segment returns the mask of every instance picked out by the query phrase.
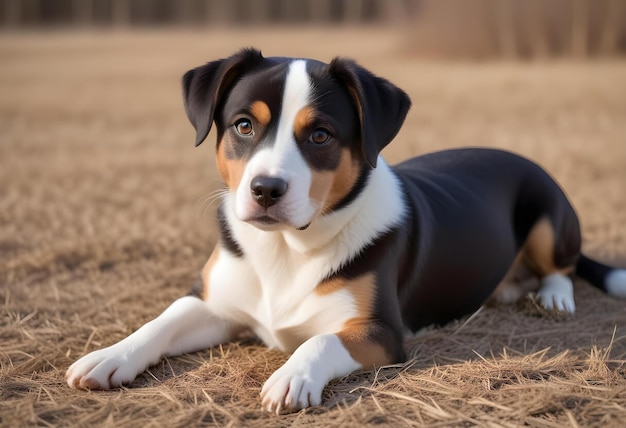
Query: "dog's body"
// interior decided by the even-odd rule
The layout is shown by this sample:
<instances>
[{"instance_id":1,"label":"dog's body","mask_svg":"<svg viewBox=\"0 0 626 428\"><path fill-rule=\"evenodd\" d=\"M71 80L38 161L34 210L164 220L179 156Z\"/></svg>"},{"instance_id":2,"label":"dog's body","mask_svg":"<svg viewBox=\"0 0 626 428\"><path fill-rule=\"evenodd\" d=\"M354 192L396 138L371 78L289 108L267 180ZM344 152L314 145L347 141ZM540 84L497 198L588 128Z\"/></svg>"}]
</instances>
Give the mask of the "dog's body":
<instances>
[{"instance_id":1,"label":"dog's body","mask_svg":"<svg viewBox=\"0 0 626 428\"><path fill-rule=\"evenodd\" d=\"M261 393L264 407L270 411L293 410L320 403L323 386L330 380L357 370L404 360L403 332L461 317L479 308L502 285L496 298L509 301L524 295L508 282L515 267L524 266L541 279L536 284L543 306L573 312L575 308L570 274L577 273L612 295L626 297L626 272L602 265L580 255L581 238L576 214L557 184L534 163L507 152L485 149L451 150L418 157L390 168L378 155L397 133L411 104L406 93L348 60L337 59L328 64L303 59L263 58L258 51L244 50L233 56L192 70L183 79L187 113L197 132L197 145L205 139L214 120L218 130L217 165L228 190L218 211L220 239L191 295L177 300L164 313L119 343L87 355L70 367L67 376L70 387L105 389L132 381L136 375L164 356L196 351L228 341L247 328L269 345L294 354L268 379Z\"/></svg>"}]
</instances>

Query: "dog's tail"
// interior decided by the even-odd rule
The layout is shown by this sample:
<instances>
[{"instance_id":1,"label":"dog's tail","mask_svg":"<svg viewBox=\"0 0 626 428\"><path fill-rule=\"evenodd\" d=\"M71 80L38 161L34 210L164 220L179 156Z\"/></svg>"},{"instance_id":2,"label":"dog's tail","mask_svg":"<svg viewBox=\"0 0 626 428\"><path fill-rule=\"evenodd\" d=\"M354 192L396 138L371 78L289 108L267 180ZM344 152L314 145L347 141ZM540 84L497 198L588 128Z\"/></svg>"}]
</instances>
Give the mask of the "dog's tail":
<instances>
[{"instance_id":1,"label":"dog's tail","mask_svg":"<svg viewBox=\"0 0 626 428\"><path fill-rule=\"evenodd\" d=\"M620 269L606 265L591 259L583 255L581 255L576 265L576 274L589 282L596 287L604 291L608 294L615 297L626 299L626 269Z\"/></svg>"}]
</instances>

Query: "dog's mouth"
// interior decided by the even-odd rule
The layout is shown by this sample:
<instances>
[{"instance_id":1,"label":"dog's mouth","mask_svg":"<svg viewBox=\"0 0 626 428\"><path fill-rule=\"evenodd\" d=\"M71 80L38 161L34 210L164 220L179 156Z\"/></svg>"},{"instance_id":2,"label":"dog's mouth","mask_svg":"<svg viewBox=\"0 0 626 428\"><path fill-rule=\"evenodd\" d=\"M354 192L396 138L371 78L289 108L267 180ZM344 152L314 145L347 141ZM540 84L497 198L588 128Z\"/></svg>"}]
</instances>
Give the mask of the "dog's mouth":
<instances>
[{"instance_id":1,"label":"dog's mouth","mask_svg":"<svg viewBox=\"0 0 626 428\"><path fill-rule=\"evenodd\" d=\"M253 218L249 220L250 223L254 223L266 226L272 226L282 222L281 221L275 218L268 215L262 215Z\"/></svg>"},{"instance_id":2,"label":"dog's mouth","mask_svg":"<svg viewBox=\"0 0 626 428\"><path fill-rule=\"evenodd\" d=\"M251 224L257 228L264 231L274 231L283 229L291 227L299 231L304 231L310 226L310 222L302 226L298 226L294 225L289 222L282 219L271 216L266 214L262 214L246 220L247 223Z\"/></svg>"},{"instance_id":3,"label":"dog's mouth","mask_svg":"<svg viewBox=\"0 0 626 428\"><path fill-rule=\"evenodd\" d=\"M252 225L258 229L264 231L276 231L284 228L289 225L282 220L278 218L271 216L267 214L261 214L245 220L248 223Z\"/></svg>"}]
</instances>

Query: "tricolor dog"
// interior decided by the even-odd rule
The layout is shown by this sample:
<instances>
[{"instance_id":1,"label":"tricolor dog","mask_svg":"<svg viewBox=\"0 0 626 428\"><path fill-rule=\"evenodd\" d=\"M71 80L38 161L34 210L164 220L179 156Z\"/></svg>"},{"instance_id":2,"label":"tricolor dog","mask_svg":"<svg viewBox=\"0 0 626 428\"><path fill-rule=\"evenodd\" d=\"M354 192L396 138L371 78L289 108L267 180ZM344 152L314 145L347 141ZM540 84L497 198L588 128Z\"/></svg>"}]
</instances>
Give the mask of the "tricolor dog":
<instances>
[{"instance_id":1,"label":"tricolor dog","mask_svg":"<svg viewBox=\"0 0 626 428\"><path fill-rule=\"evenodd\" d=\"M197 133L196 146L204 141L214 122L217 132L216 158L218 170L227 187L218 210L219 240L191 294L177 300L159 316L117 344L84 356L67 370L67 383L75 388L108 389L130 382L141 372L164 357L193 352L229 341L249 329L268 345L293 354L268 380L260 391L263 409L278 413L320 404L326 382L356 370L381 366L404 360L403 334L433 324L441 324L473 312L491 297L509 302L527 293L508 280L519 265L536 275L537 295L544 307L573 313L575 308L571 276L577 274L613 296L626 297L626 272L597 263L581 254L581 235L576 213L557 184L533 162L504 151L477 148L442 151L388 166L378 154L398 133L411 104L407 93L348 59L336 58L328 64L313 60L262 56L258 50L245 49L226 59L211 62L187 72L182 79L186 112Z\"/></svg>"}]
</instances>

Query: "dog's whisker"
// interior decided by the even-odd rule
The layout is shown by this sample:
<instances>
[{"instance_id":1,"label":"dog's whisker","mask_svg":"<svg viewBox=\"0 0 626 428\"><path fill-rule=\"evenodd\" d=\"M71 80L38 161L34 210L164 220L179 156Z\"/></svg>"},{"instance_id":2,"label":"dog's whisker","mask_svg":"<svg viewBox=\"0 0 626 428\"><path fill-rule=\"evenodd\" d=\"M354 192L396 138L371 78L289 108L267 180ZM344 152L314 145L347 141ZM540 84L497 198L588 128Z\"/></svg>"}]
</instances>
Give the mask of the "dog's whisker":
<instances>
[{"instance_id":1,"label":"dog's whisker","mask_svg":"<svg viewBox=\"0 0 626 428\"><path fill-rule=\"evenodd\" d=\"M227 188L220 188L200 197L196 203L195 207L198 213L201 218L206 218L209 211L212 206L216 203L224 199L231 191Z\"/></svg>"}]
</instances>

